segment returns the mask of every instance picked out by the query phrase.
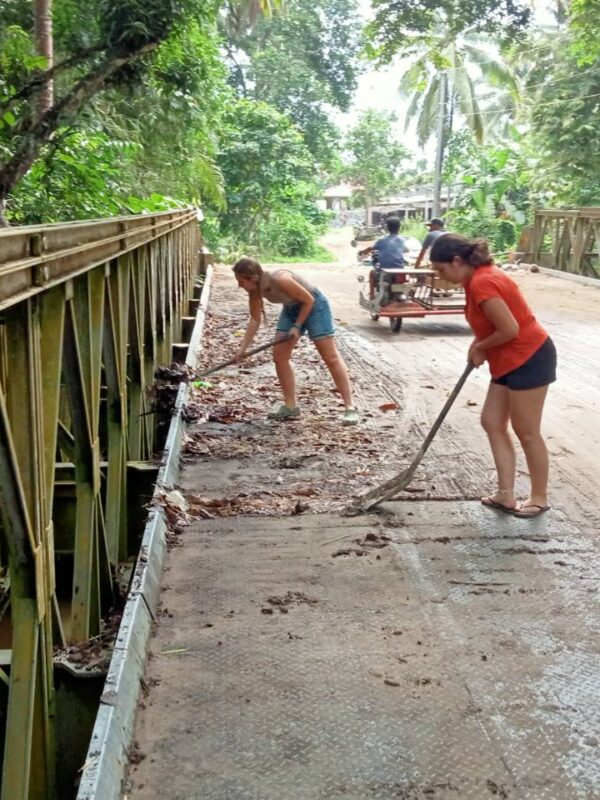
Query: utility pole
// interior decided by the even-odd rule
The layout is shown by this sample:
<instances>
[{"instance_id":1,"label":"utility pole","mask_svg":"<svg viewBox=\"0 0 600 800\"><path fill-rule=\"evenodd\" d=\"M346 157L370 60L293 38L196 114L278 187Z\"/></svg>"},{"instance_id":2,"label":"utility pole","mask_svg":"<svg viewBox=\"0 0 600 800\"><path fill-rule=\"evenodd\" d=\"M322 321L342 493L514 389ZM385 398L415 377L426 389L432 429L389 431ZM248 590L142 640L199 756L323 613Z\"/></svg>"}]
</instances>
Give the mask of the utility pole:
<instances>
[{"instance_id":1,"label":"utility pole","mask_svg":"<svg viewBox=\"0 0 600 800\"><path fill-rule=\"evenodd\" d=\"M434 190L432 216L439 217L441 213L441 197L442 179L443 159L445 144L444 140L446 116L447 73L444 71L440 74L439 81L439 100L437 126L437 141L435 165L434 180Z\"/></svg>"}]
</instances>

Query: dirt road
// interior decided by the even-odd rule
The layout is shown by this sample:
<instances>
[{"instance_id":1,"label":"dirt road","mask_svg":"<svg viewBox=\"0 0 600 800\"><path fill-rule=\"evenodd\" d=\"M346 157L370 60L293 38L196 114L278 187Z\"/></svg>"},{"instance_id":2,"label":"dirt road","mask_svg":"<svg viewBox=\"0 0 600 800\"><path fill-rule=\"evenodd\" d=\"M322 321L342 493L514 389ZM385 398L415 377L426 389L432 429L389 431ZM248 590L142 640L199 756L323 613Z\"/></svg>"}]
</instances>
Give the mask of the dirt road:
<instances>
[{"instance_id":1,"label":"dirt road","mask_svg":"<svg viewBox=\"0 0 600 800\"><path fill-rule=\"evenodd\" d=\"M162 588L162 602L145 682L149 690L140 711L126 797L135 800L459 800L599 800L600 796L600 617L598 520L598 400L600 396L600 291L538 274L515 275L559 346L560 377L550 394L545 425L552 456L552 511L537 520L520 520L483 509L475 498L493 487L494 470L478 417L488 380L483 369L473 375L407 493L375 514L347 518L337 513L349 500L405 466L463 368L470 335L462 320L407 322L399 335L371 321L358 309L355 265L297 267L331 297L340 328L339 341L349 363L363 416L362 425L346 430L338 424L339 402L311 345L302 341L295 356L303 419L282 425L265 421L265 410L280 398L269 354L220 374L194 400L203 420L188 432L182 488L188 500L189 525L174 533ZM225 269L217 275L202 359L208 365L234 349L247 317L243 298Z\"/></svg>"},{"instance_id":2,"label":"dirt road","mask_svg":"<svg viewBox=\"0 0 600 800\"><path fill-rule=\"evenodd\" d=\"M555 341L559 356L558 382L550 388L543 426L551 455L551 501L579 524L594 526L600 522L600 303L600 289L543 274L516 271L511 274L521 286L534 310ZM402 414L414 420L421 431L426 431L463 368L471 336L466 323L459 317L406 321L400 334L392 334L386 321L373 322L358 306L358 275L368 273L353 261L355 252L349 245L347 232L335 231L323 242L344 261L336 265L310 266L293 266L317 285L330 297L338 323L371 345L396 367L396 377L402 382ZM485 436L477 424L489 377L484 367L472 376L432 451L429 462L443 475L448 464L452 463L452 472L477 475L478 481L471 489L485 493L493 488L493 473ZM525 492L525 463L520 461L521 487ZM358 370L369 367L356 364Z\"/></svg>"}]
</instances>

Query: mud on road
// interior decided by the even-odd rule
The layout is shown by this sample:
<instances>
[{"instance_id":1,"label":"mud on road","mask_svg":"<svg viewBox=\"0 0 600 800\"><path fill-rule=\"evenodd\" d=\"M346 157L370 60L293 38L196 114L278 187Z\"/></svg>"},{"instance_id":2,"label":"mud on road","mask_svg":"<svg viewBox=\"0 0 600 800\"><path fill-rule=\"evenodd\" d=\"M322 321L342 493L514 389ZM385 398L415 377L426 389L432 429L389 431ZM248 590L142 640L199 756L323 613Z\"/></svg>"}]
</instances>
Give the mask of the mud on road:
<instances>
[{"instance_id":1,"label":"mud on road","mask_svg":"<svg viewBox=\"0 0 600 800\"><path fill-rule=\"evenodd\" d=\"M494 471L478 418L488 379L481 370L471 378L406 494L377 513L347 520L337 513L350 499L406 467L461 371L471 336L462 320L410 322L398 336L367 319L356 305L355 266L300 268L331 297L339 325L339 343L351 370L363 421L356 429L339 425L340 402L310 343L301 343L295 358L303 418L284 424L266 421L266 411L281 401L269 354L210 378L212 386L198 391L193 401L202 420L188 432L183 485L189 512L171 550L163 583L162 605L146 677L150 690L138 719L136 753L127 794L134 800L312 800L316 798L474 800L503 797L524 800L597 800L600 796L600 673L597 415L600 345L600 292L539 275L515 275L558 344L561 379L550 391L545 427L553 459L552 512L536 521L517 520L482 509L473 499L493 487ZM217 275L203 360L207 366L233 351L247 318L243 300L226 272Z\"/></svg>"}]
</instances>

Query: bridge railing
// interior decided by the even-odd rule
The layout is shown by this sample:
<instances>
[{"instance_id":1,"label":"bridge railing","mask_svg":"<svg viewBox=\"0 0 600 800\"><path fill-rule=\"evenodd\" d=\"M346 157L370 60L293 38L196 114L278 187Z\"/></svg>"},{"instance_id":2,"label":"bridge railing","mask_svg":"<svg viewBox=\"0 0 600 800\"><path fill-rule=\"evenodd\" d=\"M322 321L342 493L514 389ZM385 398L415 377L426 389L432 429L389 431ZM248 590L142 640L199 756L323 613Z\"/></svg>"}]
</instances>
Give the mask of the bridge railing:
<instances>
[{"instance_id":1,"label":"bridge railing","mask_svg":"<svg viewBox=\"0 0 600 800\"><path fill-rule=\"evenodd\" d=\"M121 566L132 553L140 511L130 514L132 487L155 475L156 424L149 393L157 366L171 362L173 348L181 341L182 323L193 308L194 279L202 260L202 245L196 209L116 219L11 229L0 232L0 742L3 751L1 800L65 796L57 770L57 751L69 744L63 734L69 723L57 702L54 653L65 645L89 641L100 633L102 618L115 602Z\"/></svg>"},{"instance_id":2,"label":"bridge railing","mask_svg":"<svg viewBox=\"0 0 600 800\"><path fill-rule=\"evenodd\" d=\"M590 207L572 210L550 209L539 209L535 213L532 241L532 260L539 265L587 277L600 278L600 208Z\"/></svg>"}]
</instances>

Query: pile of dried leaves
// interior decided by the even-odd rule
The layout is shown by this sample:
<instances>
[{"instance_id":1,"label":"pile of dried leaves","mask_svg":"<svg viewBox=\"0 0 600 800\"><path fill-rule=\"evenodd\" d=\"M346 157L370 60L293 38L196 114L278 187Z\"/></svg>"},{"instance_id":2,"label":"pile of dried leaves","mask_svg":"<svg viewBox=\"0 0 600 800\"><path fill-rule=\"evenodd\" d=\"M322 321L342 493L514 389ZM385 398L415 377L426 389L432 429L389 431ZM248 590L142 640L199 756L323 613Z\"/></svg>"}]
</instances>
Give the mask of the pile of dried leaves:
<instances>
[{"instance_id":1,"label":"pile of dried leaves","mask_svg":"<svg viewBox=\"0 0 600 800\"><path fill-rule=\"evenodd\" d=\"M312 344L305 337L297 345L293 358L302 418L284 423L268 421L267 412L282 402L280 388L273 368L271 351L267 351L209 377L210 385L191 389L191 403L203 413L197 417L198 423L189 429L184 448L184 460L205 463L210 470L211 486L220 471L229 476L233 473L224 463L236 460L235 482L211 492L201 485L194 494L188 495L190 515L207 518L243 514L291 514L306 511L321 512L341 509L376 483L399 471L399 466L413 448L400 429L397 405L383 392L366 369L353 376L353 387L363 408L361 425L343 428L340 420L343 404L332 384L332 379ZM217 308L207 314L203 348L199 356L198 372L233 355L245 330L247 310L239 311L241 299L225 286L219 285ZM273 334L270 326L259 334L266 340Z\"/></svg>"},{"instance_id":2,"label":"pile of dried leaves","mask_svg":"<svg viewBox=\"0 0 600 800\"><path fill-rule=\"evenodd\" d=\"M93 676L106 675L110 662L122 615L122 610L120 606L113 607L101 622L101 633L81 643L74 644L64 648L54 650L54 661L57 666L72 673L83 674L87 673Z\"/></svg>"},{"instance_id":3,"label":"pile of dried leaves","mask_svg":"<svg viewBox=\"0 0 600 800\"><path fill-rule=\"evenodd\" d=\"M177 488L170 491L159 491L155 493L154 504L161 507L164 513L167 524L167 532L166 537L168 547L175 546L179 543L178 539L184 528L190 524L190 516L188 512L188 502L182 493Z\"/></svg>"}]
</instances>

